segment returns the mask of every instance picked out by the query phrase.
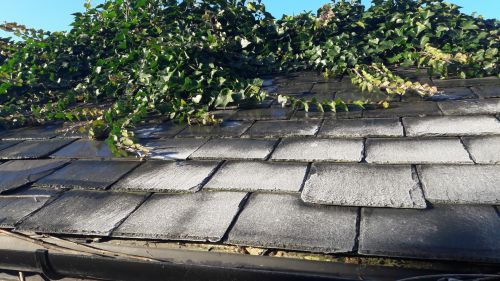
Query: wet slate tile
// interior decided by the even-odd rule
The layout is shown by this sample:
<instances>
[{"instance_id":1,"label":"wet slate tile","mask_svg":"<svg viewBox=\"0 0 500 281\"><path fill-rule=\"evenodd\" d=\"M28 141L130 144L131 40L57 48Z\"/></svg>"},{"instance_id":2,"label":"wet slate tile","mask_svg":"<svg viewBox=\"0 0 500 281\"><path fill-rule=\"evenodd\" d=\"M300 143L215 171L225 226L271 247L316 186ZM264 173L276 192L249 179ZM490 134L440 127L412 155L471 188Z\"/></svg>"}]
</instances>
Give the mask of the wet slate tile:
<instances>
[{"instance_id":1,"label":"wet slate tile","mask_svg":"<svg viewBox=\"0 0 500 281\"><path fill-rule=\"evenodd\" d=\"M272 108L250 109L238 110L235 114L230 117L230 120L244 120L242 121L251 120L249 121L258 120L282 120L289 119L293 113L293 109L289 107L282 108L270 107Z\"/></svg>"},{"instance_id":2,"label":"wet slate tile","mask_svg":"<svg viewBox=\"0 0 500 281\"><path fill-rule=\"evenodd\" d=\"M277 140L261 139L212 139L201 147L188 158L193 159L209 159L232 160L240 159L253 160L265 160L272 151Z\"/></svg>"},{"instance_id":3,"label":"wet slate tile","mask_svg":"<svg viewBox=\"0 0 500 281\"><path fill-rule=\"evenodd\" d=\"M238 110L215 110L215 111L208 112L213 115L215 119L229 120L233 114L234 115L237 111Z\"/></svg>"},{"instance_id":4,"label":"wet slate tile","mask_svg":"<svg viewBox=\"0 0 500 281\"><path fill-rule=\"evenodd\" d=\"M339 90L340 88L340 82L336 82L332 83L315 83L311 90L312 96L311 98L314 97L319 101L327 100L330 101L334 99L335 97L335 92Z\"/></svg>"},{"instance_id":5,"label":"wet slate tile","mask_svg":"<svg viewBox=\"0 0 500 281\"><path fill-rule=\"evenodd\" d=\"M131 213L144 201L146 195L140 194L74 190L64 193L56 200L43 208L20 224L17 229L21 231L30 231L43 233L84 235L107 236Z\"/></svg>"},{"instance_id":6,"label":"wet slate tile","mask_svg":"<svg viewBox=\"0 0 500 281\"><path fill-rule=\"evenodd\" d=\"M500 122L494 116L442 116L444 117L403 118L403 124L406 130L407 136L458 136L481 135L489 135L500 134Z\"/></svg>"},{"instance_id":7,"label":"wet slate tile","mask_svg":"<svg viewBox=\"0 0 500 281\"><path fill-rule=\"evenodd\" d=\"M103 141L99 141L87 139L80 139L59 150L51 155L51 157L56 158L63 158L67 159L74 158L88 159L97 158L108 159L115 158L108 145Z\"/></svg>"},{"instance_id":8,"label":"wet slate tile","mask_svg":"<svg viewBox=\"0 0 500 281\"><path fill-rule=\"evenodd\" d=\"M367 110L363 111L363 117L370 118L391 118L403 117L430 116L438 116L442 115L442 114L436 102L411 102L405 103L401 102L399 103L392 103L390 109L381 109Z\"/></svg>"},{"instance_id":9,"label":"wet slate tile","mask_svg":"<svg viewBox=\"0 0 500 281\"><path fill-rule=\"evenodd\" d=\"M276 161L289 161L312 162L359 162L362 160L363 144L363 139L318 139L314 138L298 139L294 138L292 139L283 139L274 152L271 158Z\"/></svg>"},{"instance_id":10,"label":"wet slate tile","mask_svg":"<svg viewBox=\"0 0 500 281\"><path fill-rule=\"evenodd\" d=\"M149 150L149 155L148 153L147 158L160 160L185 160L194 152L200 147L207 142L207 139L182 139L179 138L175 139L170 139L152 140L144 141L139 143Z\"/></svg>"},{"instance_id":11,"label":"wet slate tile","mask_svg":"<svg viewBox=\"0 0 500 281\"><path fill-rule=\"evenodd\" d=\"M301 197L304 202L315 204L351 206L403 208L410 208L419 209L426 208L425 200L416 175L410 166L384 165L385 166L377 165L353 164L349 165L341 164L318 164L314 163L312 167L308 179L305 184Z\"/></svg>"},{"instance_id":12,"label":"wet slate tile","mask_svg":"<svg viewBox=\"0 0 500 281\"><path fill-rule=\"evenodd\" d=\"M227 243L232 244L258 247L305 251L328 253L339 253L352 251L355 245L357 209L348 207L314 206L304 204L297 196L280 194L252 194L229 234Z\"/></svg>"},{"instance_id":13,"label":"wet slate tile","mask_svg":"<svg viewBox=\"0 0 500 281\"><path fill-rule=\"evenodd\" d=\"M426 199L433 203L464 204L477 204L500 205L500 190L498 187L500 180L500 166L496 165L424 165L418 167Z\"/></svg>"},{"instance_id":14,"label":"wet slate tile","mask_svg":"<svg viewBox=\"0 0 500 281\"><path fill-rule=\"evenodd\" d=\"M9 131L1 138L7 140L41 140L50 139L55 137L60 134L56 131L61 128L61 125L50 125L34 127L30 127L17 129Z\"/></svg>"},{"instance_id":15,"label":"wet slate tile","mask_svg":"<svg viewBox=\"0 0 500 281\"><path fill-rule=\"evenodd\" d=\"M458 87L456 88L450 88L438 89L442 92L437 93L430 97L427 97L426 100L436 101L455 100L468 99L477 98L477 97L469 88L465 87Z\"/></svg>"},{"instance_id":16,"label":"wet slate tile","mask_svg":"<svg viewBox=\"0 0 500 281\"><path fill-rule=\"evenodd\" d=\"M18 188L33 182L48 175L69 162L62 160L17 160L7 162L0 165L0 193Z\"/></svg>"},{"instance_id":17,"label":"wet slate tile","mask_svg":"<svg viewBox=\"0 0 500 281\"><path fill-rule=\"evenodd\" d=\"M33 188L24 191L4 196L0 198L0 228L14 228L16 224L29 215L42 207L53 199L57 195L57 191L38 189Z\"/></svg>"},{"instance_id":18,"label":"wet slate tile","mask_svg":"<svg viewBox=\"0 0 500 281\"><path fill-rule=\"evenodd\" d=\"M496 77L485 77L485 78L463 79L444 79L446 80L438 79L433 79L433 82L435 86L443 88L460 87L484 86L492 86L496 85L496 86L500 85L500 80Z\"/></svg>"},{"instance_id":19,"label":"wet slate tile","mask_svg":"<svg viewBox=\"0 0 500 281\"><path fill-rule=\"evenodd\" d=\"M474 93L480 97L485 98L500 98L500 83L499 85L493 86L479 86L473 87L471 88Z\"/></svg>"},{"instance_id":20,"label":"wet slate tile","mask_svg":"<svg viewBox=\"0 0 500 281\"><path fill-rule=\"evenodd\" d=\"M485 136L483 137L466 137L462 138L463 141L467 149L475 163L482 164L500 164L500 136Z\"/></svg>"},{"instance_id":21,"label":"wet slate tile","mask_svg":"<svg viewBox=\"0 0 500 281\"><path fill-rule=\"evenodd\" d=\"M287 163L254 162L234 161L227 161L217 172L207 184L204 189L220 190L255 191L297 192L299 191L303 183L307 168L307 164Z\"/></svg>"},{"instance_id":22,"label":"wet slate tile","mask_svg":"<svg viewBox=\"0 0 500 281\"><path fill-rule=\"evenodd\" d=\"M476 99L472 100L451 101L443 102L437 103L444 114L445 115L479 115L496 114L500 113L500 99Z\"/></svg>"},{"instance_id":23,"label":"wet slate tile","mask_svg":"<svg viewBox=\"0 0 500 281\"><path fill-rule=\"evenodd\" d=\"M35 185L39 187L62 189L70 188L83 189L99 189L104 190L140 164L140 162L132 161L96 161L78 160L80 161L75 161L50 175L36 182Z\"/></svg>"},{"instance_id":24,"label":"wet slate tile","mask_svg":"<svg viewBox=\"0 0 500 281\"><path fill-rule=\"evenodd\" d=\"M17 144L21 142L22 141L12 140L4 140L6 141L0 140L0 150L2 150L8 148Z\"/></svg>"},{"instance_id":25,"label":"wet slate tile","mask_svg":"<svg viewBox=\"0 0 500 281\"><path fill-rule=\"evenodd\" d=\"M359 252L363 254L411 258L461 260L470 261L491 261L496 262L500 261L500 219L492 206L435 205L433 209L427 210L406 210L367 208L362 209L360 232L360 245Z\"/></svg>"},{"instance_id":26,"label":"wet slate tile","mask_svg":"<svg viewBox=\"0 0 500 281\"><path fill-rule=\"evenodd\" d=\"M42 158L47 156L61 148L71 143L74 140L64 139L53 139L49 140L27 140L15 145L0 151L0 159L31 159Z\"/></svg>"},{"instance_id":27,"label":"wet slate tile","mask_svg":"<svg viewBox=\"0 0 500 281\"><path fill-rule=\"evenodd\" d=\"M222 122L220 125L210 126L189 126L181 132L175 137L180 138L206 138L210 137L221 138L231 138L240 137L253 123L253 121L228 121L230 120Z\"/></svg>"},{"instance_id":28,"label":"wet slate tile","mask_svg":"<svg viewBox=\"0 0 500 281\"><path fill-rule=\"evenodd\" d=\"M158 125L155 128L150 134L144 133L142 137L143 138L171 138L173 137L186 128L186 125L172 122L167 122Z\"/></svg>"},{"instance_id":29,"label":"wet slate tile","mask_svg":"<svg viewBox=\"0 0 500 281\"><path fill-rule=\"evenodd\" d=\"M474 164L461 142L459 138L436 138L424 139L402 138L400 139L368 139L366 143L366 160L368 163L385 164L438 164L442 163L457 164Z\"/></svg>"},{"instance_id":30,"label":"wet slate tile","mask_svg":"<svg viewBox=\"0 0 500 281\"><path fill-rule=\"evenodd\" d=\"M364 137L398 137L403 136L403 128L401 122L396 118L377 118L371 119L365 118L367 119L339 120L325 120L318 134L319 137L347 138Z\"/></svg>"},{"instance_id":31,"label":"wet slate tile","mask_svg":"<svg viewBox=\"0 0 500 281\"><path fill-rule=\"evenodd\" d=\"M215 171L220 162L214 161L182 161L178 162L162 161L147 161L124 178L118 181L111 189L115 190L142 191L173 192L197 192L201 187Z\"/></svg>"},{"instance_id":32,"label":"wet slate tile","mask_svg":"<svg viewBox=\"0 0 500 281\"><path fill-rule=\"evenodd\" d=\"M240 205L247 194L242 192L201 192L192 194L164 195L155 194L150 198L120 226L117 230L113 232L113 237L128 237L154 239L183 240L194 241L205 241L216 242L220 241L226 232L239 209Z\"/></svg>"},{"instance_id":33,"label":"wet slate tile","mask_svg":"<svg viewBox=\"0 0 500 281\"><path fill-rule=\"evenodd\" d=\"M290 137L313 136L317 133L320 124L320 120L289 120L283 121L280 120L276 121L258 121L242 136L249 138L269 138Z\"/></svg>"}]
</instances>

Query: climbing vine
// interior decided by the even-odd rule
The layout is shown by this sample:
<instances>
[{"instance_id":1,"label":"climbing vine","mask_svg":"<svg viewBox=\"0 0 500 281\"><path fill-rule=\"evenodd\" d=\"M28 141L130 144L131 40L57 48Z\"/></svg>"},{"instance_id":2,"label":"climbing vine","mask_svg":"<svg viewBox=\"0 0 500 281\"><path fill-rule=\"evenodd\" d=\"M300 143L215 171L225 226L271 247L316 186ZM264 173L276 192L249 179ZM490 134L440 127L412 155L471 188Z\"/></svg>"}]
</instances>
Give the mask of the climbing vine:
<instances>
[{"instance_id":1,"label":"climbing vine","mask_svg":"<svg viewBox=\"0 0 500 281\"><path fill-rule=\"evenodd\" d=\"M398 66L414 66L425 70L433 77L457 76L463 78L499 75L500 22L460 13L458 6L439 0L375 0L368 10L357 0L337 0L323 6L315 13L306 13L274 19L260 1L227 0L109 0L93 8L87 1L85 12L74 14L75 19L69 32L48 32L32 29L13 23L2 23L0 29L13 33L23 40L0 39L0 124L8 127L41 123L53 120L82 121L92 137L107 139L112 148L134 147L133 127L145 120L157 118L177 120L191 123L212 124L218 121L208 112L217 107L258 103L268 95L260 90L261 81L254 78L266 74L299 70L317 70L328 76L347 76L364 91L378 91L390 96L414 92L422 96L436 94L436 88L400 77L392 68ZM284 105L301 106L307 109L312 106L320 110L348 110L344 100L303 100L280 96L279 101ZM370 102L387 105L378 100L353 102L360 106Z\"/></svg>"}]
</instances>

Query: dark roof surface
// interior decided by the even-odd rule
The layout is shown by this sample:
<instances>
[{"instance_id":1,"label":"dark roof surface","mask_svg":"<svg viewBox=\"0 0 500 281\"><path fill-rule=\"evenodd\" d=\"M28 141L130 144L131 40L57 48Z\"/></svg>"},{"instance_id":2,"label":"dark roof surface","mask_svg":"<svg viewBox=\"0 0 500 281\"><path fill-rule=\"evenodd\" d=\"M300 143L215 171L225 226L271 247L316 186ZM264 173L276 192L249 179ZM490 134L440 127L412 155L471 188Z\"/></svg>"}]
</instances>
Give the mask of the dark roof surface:
<instances>
[{"instance_id":1,"label":"dark roof surface","mask_svg":"<svg viewBox=\"0 0 500 281\"><path fill-rule=\"evenodd\" d=\"M420 76L416 77L439 86L443 93L426 100L410 96L395 99L389 109L354 109L348 112L307 112L282 107L268 100L255 109L220 110L216 113L226 120L217 127L191 127L170 123L140 127L137 132L142 144L151 149L151 154L144 162L132 157L115 158L104 143L64 133L59 125L0 132L0 197L0 228L54 234L182 241L197 241L309 252L488 262L500 263L500 120L500 80L496 78L436 81ZM265 89L271 92L307 98L357 98L370 95L361 93L345 80L327 80L313 73L301 73L265 80Z\"/></svg>"}]
</instances>

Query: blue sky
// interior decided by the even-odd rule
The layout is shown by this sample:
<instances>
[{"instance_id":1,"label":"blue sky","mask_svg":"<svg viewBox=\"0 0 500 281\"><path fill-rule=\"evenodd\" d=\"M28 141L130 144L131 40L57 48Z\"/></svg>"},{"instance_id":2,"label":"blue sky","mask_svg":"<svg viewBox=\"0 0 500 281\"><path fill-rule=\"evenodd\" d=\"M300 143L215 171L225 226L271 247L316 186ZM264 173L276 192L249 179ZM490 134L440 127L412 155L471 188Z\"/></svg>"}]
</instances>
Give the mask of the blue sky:
<instances>
[{"instance_id":1,"label":"blue sky","mask_svg":"<svg viewBox=\"0 0 500 281\"><path fill-rule=\"evenodd\" d=\"M69 25L72 21L71 13L84 10L83 7L84 0L17 0L3 3L0 12L0 22L9 21L13 21L24 24L30 27L41 28L51 31L60 31L69 29ZM274 16L279 17L283 14L296 14L302 11L307 10L315 11L323 4L329 2L328 0L263 0L269 10ZM500 18L500 0L447 0L463 7L463 11L469 14L475 11L487 18ZM101 3L105 0L92 0L93 4ZM369 4L371 0L363 0L364 4ZM6 35L0 31L0 36Z\"/></svg>"}]
</instances>

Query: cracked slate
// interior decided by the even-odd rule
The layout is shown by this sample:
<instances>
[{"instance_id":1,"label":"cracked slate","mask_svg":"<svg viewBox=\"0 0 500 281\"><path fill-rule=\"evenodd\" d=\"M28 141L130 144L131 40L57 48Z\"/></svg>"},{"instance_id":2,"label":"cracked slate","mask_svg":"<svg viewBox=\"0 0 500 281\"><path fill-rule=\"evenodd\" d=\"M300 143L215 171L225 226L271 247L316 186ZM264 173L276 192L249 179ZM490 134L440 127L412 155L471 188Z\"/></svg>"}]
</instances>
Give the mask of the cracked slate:
<instances>
[{"instance_id":1,"label":"cracked slate","mask_svg":"<svg viewBox=\"0 0 500 281\"><path fill-rule=\"evenodd\" d=\"M403 123L406 130L406 134L413 137L420 136L458 136L481 135L485 135L500 134L500 121L492 116L441 116L443 117L403 118Z\"/></svg>"},{"instance_id":2,"label":"cracked slate","mask_svg":"<svg viewBox=\"0 0 500 281\"><path fill-rule=\"evenodd\" d=\"M256 109L238 110L235 114L230 117L230 120L244 120L242 121L249 120L251 121L256 120L280 120L289 119L293 113L293 109L288 107L284 108L276 108L272 107L270 108L260 108Z\"/></svg>"},{"instance_id":3,"label":"cracked slate","mask_svg":"<svg viewBox=\"0 0 500 281\"><path fill-rule=\"evenodd\" d=\"M204 241L217 242L221 240L237 213L241 203L247 194L243 192L199 192L192 194L162 195L156 194L150 198L128 218L124 221L117 230L113 232L112 236L117 237L129 237L153 239L183 240L194 241Z\"/></svg>"},{"instance_id":4,"label":"cracked slate","mask_svg":"<svg viewBox=\"0 0 500 281\"><path fill-rule=\"evenodd\" d=\"M352 251L355 245L357 208L328 206L313 206L304 204L297 196L284 194L252 194L229 234L227 242L231 244L269 248L328 253L342 253Z\"/></svg>"},{"instance_id":5,"label":"cracked slate","mask_svg":"<svg viewBox=\"0 0 500 281\"><path fill-rule=\"evenodd\" d=\"M183 139L177 138L175 139L170 139L152 140L144 141L140 143L142 145L146 148L150 150L150 154L146 158L161 160L185 160L194 152L205 143L206 143L207 139Z\"/></svg>"},{"instance_id":6,"label":"cracked slate","mask_svg":"<svg viewBox=\"0 0 500 281\"><path fill-rule=\"evenodd\" d=\"M500 182L500 166L496 165L432 165L430 166L424 165L419 167L420 178L421 178L426 199L434 203L480 204L496 205L500 204L500 190L498 185Z\"/></svg>"},{"instance_id":7,"label":"cracked slate","mask_svg":"<svg viewBox=\"0 0 500 281\"><path fill-rule=\"evenodd\" d=\"M444 114L445 115L478 115L485 114L483 115L493 114L491 115L500 113L500 99L478 99L474 100L469 100L455 101L443 102L437 103Z\"/></svg>"},{"instance_id":8,"label":"cracked slate","mask_svg":"<svg viewBox=\"0 0 500 281\"><path fill-rule=\"evenodd\" d=\"M17 160L13 161L10 161L0 165L0 193L10 190L18 188L35 181L48 175L68 162L63 160Z\"/></svg>"},{"instance_id":9,"label":"cracked slate","mask_svg":"<svg viewBox=\"0 0 500 281\"><path fill-rule=\"evenodd\" d=\"M48 140L27 140L15 145L0 151L0 159L31 159L42 158L47 156L61 148L72 142L74 140L64 139L52 139Z\"/></svg>"},{"instance_id":10,"label":"cracked slate","mask_svg":"<svg viewBox=\"0 0 500 281\"><path fill-rule=\"evenodd\" d=\"M500 262L500 220L494 208L490 206L444 205L435 205L433 209L427 210L403 210L372 208L362 208L360 234L360 247L359 251L361 254L411 258L438 259L476 261L489 261Z\"/></svg>"},{"instance_id":11,"label":"cracked slate","mask_svg":"<svg viewBox=\"0 0 500 281\"><path fill-rule=\"evenodd\" d=\"M390 109L381 109L367 110L363 111L363 117L370 118L390 118L405 117L434 116L438 116L443 115L438 107L436 102L410 102L406 103L400 102L398 103L392 103Z\"/></svg>"},{"instance_id":12,"label":"cracked slate","mask_svg":"<svg viewBox=\"0 0 500 281\"><path fill-rule=\"evenodd\" d=\"M17 223L30 214L34 212L46 204L53 196L57 195L57 191L31 188L27 190L13 194L12 197L6 196L0 198L0 228L14 228ZM18 196L27 196L22 198Z\"/></svg>"},{"instance_id":13,"label":"cracked slate","mask_svg":"<svg viewBox=\"0 0 500 281\"><path fill-rule=\"evenodd\" d=\"M289 120L285 121L257 121L242 137L259 138L269 138L290 137L309 136L313 136L317 133L320 124L320 120Z\"/></svg>"},{"instance_id":14,"label":"cracked slate","mask_svg":"<svg viewBox=\"0 0 500 281\"><path fill-rule=\"evenodd\" d=\"M261 139L262 140L254 139L212 139L202 146L189 157L191 159L220 159L233 160L237 159L258 160L265 160L272 151L277 140Z\"/></svg>"},{"instance_id":15,"label":"cracked slate","mask_svg":"<svg viewBox=\"0 0 500 281\"><path fill-rule=\"evenodd\" d=\"M482 164L500 164L500 136L486 136L482 137L466 137L462 138L465 145L475 163Z\"/></svg>"},{"instance_id":16,"label":"cracked slate","mask_svg":"<svg viewBox=\"0 0 500 281\"><path fill-rule=\"evenodd\" d=\"M219 165L219 162L211 161L184 161L180 162L160 161L148 161L112 186L112 190L129 190L146 191L169 192L197 192Z\"/></svg>"},{"instance_id":17,"label":"cracked slate","mask_svg":"<svg viewBox=\"0 0 500 281\"><path fill-rule=\"evenodd\" d=\"M0 140L0 150L2 150L8 148L17 144L21 142L22 141L10 140L5 140L7 141Z\"/></svg>"},{"instance_id":18,"label":"cracked slate","mask_svg":"<svg viewBox=\"0 0 500 281\"><path fill-rule=\"evenodd\" d=\"M363 143L363 139L315 139L310 138L308 139L283 139L278 146L272 156L272 160L285 161L293 161L310 162L314 161L337 162L360 162L362 159Z\"/></svg>"},{"instance_id":19,"label":"cracked slate","mask_svg":"<svg viewBox=\"0 0 500 281\"><path fill-rule=\"evenodd\" d=\"M463 87L459 87L455 88L450 88L440 89L442 92L435 94L432 96L426 98L426 100L436 101L453 100L469 99L473 98L477 98L477 97L469 88Z\"/></svg>"},{"instance_id":20,"label":"cracked slate","mask_svg":"<svg viewBox=\"0 0 500 281\"><path fill-rule=\"evenodd\" d=\"M460 164L474 164L461 142L459 138L442 138L420 139L410 139L402 138L400 139L368 139L366 143L366 160L368 163L387 164L437 164L441 163Z\"/></svg>"},{"instance_id":21,"label":"cracked slate","mask_svg":"<svg viewBox=\"0 0 500 281\"><path fill-rule=\"evenodd\" d=\"M58 198L25 220L17 229L23 231L30 231L46 233L108 236L114 228L139 206L144 201L145 195L141 194L72 190L64 193Z\"/></svg>"},{"instance_id":22,"label":"cracked slate","mask_svg":"<svg viewBox=\"0 0 500 281\"><path fill-rule=\"evenodd\" d=\"M253 162L233 161L228 161L218 171L207 184L204 189L222 190L255 191L298 192L302 185L308 164L288 163Z\"/></svg>"},{"instance_id":23,"label":"cracked slate","mask_svg":"<svg viewBox=\"0 0 500 281\"><path fill-rule=\"evenodd\" d=\"M65 167L42 179L36 182L35 186L51 188L66 189L66 188L87 189L105 189L118 180L127 173L136 167L141 162L131 161L97 161L79 160L73 162Z\"/></svg>"},{"instance_id":24,"label":"cracked slate","mask_svg":"<svg viewBox=\"0 0 500 281\"><path fill-rule=\"evenodd\" d=\"M47 126L33 127L24 128L16 129L11 131L7 131L5 136L2 137L2 139L7 140L41 140L50 139L55 137L59 135L57 130L61 129L61 125L45 125Z\"/></svg>"},{"instance_id":25,"label":"cracked slate","mask_svg":"<svg viewBox=\"0 0 500 281\"><path fill-rule=\"evenodd\" d=\"M50 156L56 158L81 158L85 159L96 158L101 158L108 159L115 158L109 147L109 145L102 141L98 141L87 139L80 139L63 148Z\"/></svg>"},{"instance_id":26,"label":"cracked slate","mask_svg":"<svg viewBox=\"0 0 500 281\"><path fill-rule=\"evenodd\" d=\"M220 125L210 126L189 126L181 132L175 137L180 138L205 138L210 137L223 138L227 138L240 137L253 123L253 121L223 121Z\"/></svg>"},{"instance_id":27,"label":"cracked slate","mask_svg":"<svg viewBox=\"0 0 500 281\"><path fill-rule=\"evenodd\" d=\"M472 87L471 89L479 96L483 98L490 98L499 97L500 99L500 82L499 85L493 86L482 86Z\"/></svg>"},{"instance_id":28,"label":"cracked slate","mask_svg":"<svg viewBox=\"0 0 500 281\"><path fill-rule=\"evenodd\" d=\"M427 207L416 174L413 173L411 166L395 166L397 165L385 166L360 164L354 165L313 164L309 177L305 184L301 197L307 203L332 205L351 206L380 207L401 208L409 208L422 209Z\"/></svg>"},{"instance_id":29,"label":"cracked slate","mask_svg":"<svg viewBox=\"0 0 500 281\"><path fill-rule=\"evenodd\" d=\"M398 118L385 119L381 118L380 119L338 120L325 120L318 134L319 137L346 137L350 138L357 137L403 137L403 128Z\"/></svg>"}]
</instances>

